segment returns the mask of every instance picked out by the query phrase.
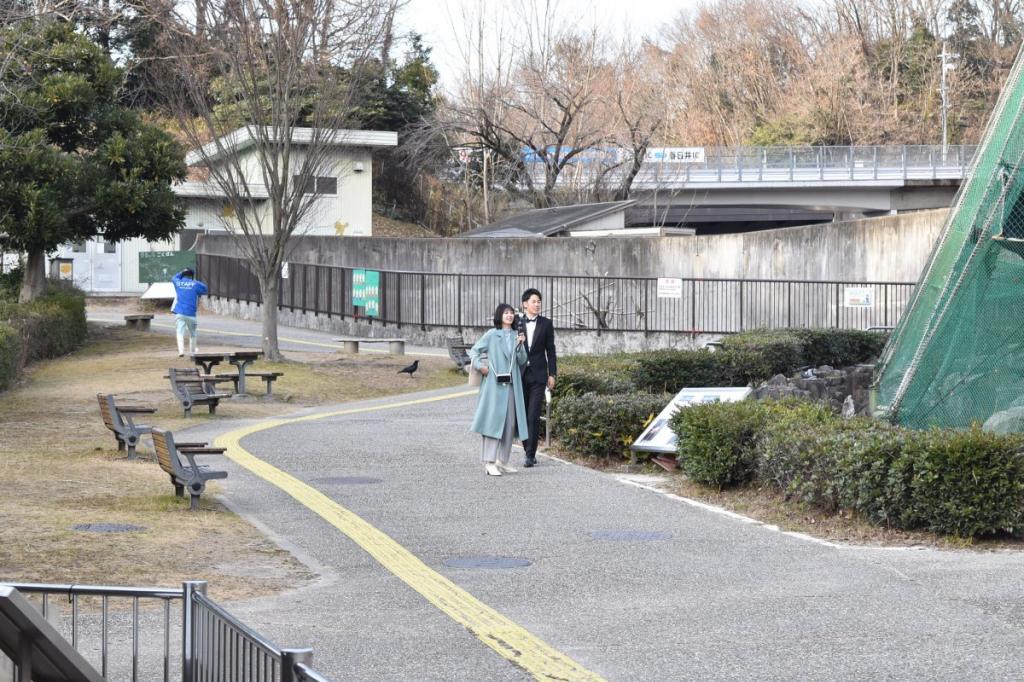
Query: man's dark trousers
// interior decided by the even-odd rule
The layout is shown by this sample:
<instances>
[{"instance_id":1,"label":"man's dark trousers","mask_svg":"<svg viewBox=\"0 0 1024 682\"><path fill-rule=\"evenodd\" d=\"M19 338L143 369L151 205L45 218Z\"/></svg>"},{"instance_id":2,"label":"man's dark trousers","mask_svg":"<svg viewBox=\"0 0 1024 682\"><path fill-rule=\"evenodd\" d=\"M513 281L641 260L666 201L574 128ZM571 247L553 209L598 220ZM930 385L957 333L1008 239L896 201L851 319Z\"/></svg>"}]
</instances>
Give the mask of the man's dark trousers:
<instances>
[{"instance_id":1,"label":"man's dark trousers","mask_svg":"<svg viewBox=\"0 0 1024 682\"><path fill-rule=\"evenodd\" d=\"M524 393L528 430L528 440L523 444L525 452L525 460L529 463L534 462L538 445L540 425L540 416L545 403L545 391L547 383L545 375L544 381L537 381L526 378L524 386Z\"/></svg>"},{"instance_id":2,"label":"man's dark trousers","mask_svg":"<svg viewBox=\"0 0 1024 682\"><path fill-rule=\"evenodd\" d=\"M532 336L533 340L527 347L528 364L523 371L525 404L527 416L528 440L524 443L525 457L524 466L534 465L539 436L540 414L545 405L545 391L549 374L554 377L557 372L557 359L556 355L554 329L550 320L542 316L537 316Z\"/></svg>"}]
</instances>

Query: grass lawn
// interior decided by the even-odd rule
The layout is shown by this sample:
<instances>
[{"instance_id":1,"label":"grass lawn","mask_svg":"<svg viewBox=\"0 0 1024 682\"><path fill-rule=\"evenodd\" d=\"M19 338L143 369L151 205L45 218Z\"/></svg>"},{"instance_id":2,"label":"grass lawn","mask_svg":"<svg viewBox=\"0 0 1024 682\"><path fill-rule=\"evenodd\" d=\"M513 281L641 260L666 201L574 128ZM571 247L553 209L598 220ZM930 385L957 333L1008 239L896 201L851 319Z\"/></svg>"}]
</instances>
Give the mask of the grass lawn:
<instances>
[{"instance_id":1,"label":"grass lawn","mask_svg":"<svg viewBox=\"0 0 1024 682\"><path fill-rule=\"evenodd\" d=\"M88 344L70 356L31 365L17 384L0 396L0 477L5 491L0 501L0 581L176 586L186 579L208 579L212 596L221 600L272 593L315 577L302 565L216 501L218 482L209 484L199 513L188 513L188 498L176 499L167 477L150 458L151 443L144 437L139 460L129 462L100 418L96 393L115 393L118 398L157 407L157 413L142 421L175 431L209 421L276 416L307 407L459 385L465 381L447 358L420 358L420 368L414 378L396 373L409 358L361 353L357 356L291 353L285 363L257 362L254 370L283 372L271 397L261 397L263 381L250 382L251 399L223 401L213 417L201 406L186 420L164 377L170 366L187 367L192 365L177 357L173 337L91 324ZM75 531L74 525L103 522L143 526L145 531L118 534Z\"/></svg>"}]
</instances>

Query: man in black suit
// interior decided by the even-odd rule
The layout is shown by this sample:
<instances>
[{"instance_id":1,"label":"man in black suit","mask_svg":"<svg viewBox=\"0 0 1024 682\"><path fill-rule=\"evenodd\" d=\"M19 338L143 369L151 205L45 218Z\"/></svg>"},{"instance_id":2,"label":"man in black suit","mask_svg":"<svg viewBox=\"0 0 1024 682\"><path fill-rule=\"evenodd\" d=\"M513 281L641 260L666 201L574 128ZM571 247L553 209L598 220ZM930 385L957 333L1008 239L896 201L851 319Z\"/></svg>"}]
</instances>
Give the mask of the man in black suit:
<instances>
[{"instance_id":1,"label":"man in black suit","mask_svg":"<svg viewBox=\"0 0 1024 682\"><path fill-rule=\"evenodd\" d=\"M528 363L523 370L524 392L528 430L528 440L523 444L525 451L524 467L535 467L539 432L540 413L545 403L545 388L554 389L557 370L554 329L551 320L540 315L541 303L541 294L537 289L529 288L523 292L522 301L525 314L525 324L527 341Z\"/></svg>"}]
</instances>

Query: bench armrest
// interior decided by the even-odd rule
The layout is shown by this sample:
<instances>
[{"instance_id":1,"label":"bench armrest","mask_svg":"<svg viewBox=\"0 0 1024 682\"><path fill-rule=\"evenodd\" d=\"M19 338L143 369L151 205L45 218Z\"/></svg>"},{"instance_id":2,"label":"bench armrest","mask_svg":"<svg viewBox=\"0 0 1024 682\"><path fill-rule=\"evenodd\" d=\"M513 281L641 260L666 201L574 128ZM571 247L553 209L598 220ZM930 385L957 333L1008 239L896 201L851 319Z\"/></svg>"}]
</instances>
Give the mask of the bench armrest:
<instances>
[{"instance_id":1,"label":"bench armrest","mask_svg":"<svg viewBox=\"0 0 1024 682\"><path fill-rule=\"evenodd\" d=\"M175 446L179 449L190 449L203 448L207 446L209 442L185 442L177 443L176 441Z\"/></svg>"},{"instance_id":2,"label":"bench armrest","mask_svg":"<svg viewBox=\"0 0 1024 682\"><path fill-rule=\"evenodd\" d=\"M226 450L226 448L214 447L184 447L178 446L179 451L188 455L194 455L198 454L203 455L218 455L223 454Z\"/></svg>"},{"instance_id":3,"label":"bench armrest","mask_svg":"<svg viewBox=\"0 0 1024 682\"><path fill-rule=\"evenodd\" d=\"M116 408L119 412L127 414L151 414L156 412L157 408L136 406L117 406Z\"/></svg>"}]
</instances>

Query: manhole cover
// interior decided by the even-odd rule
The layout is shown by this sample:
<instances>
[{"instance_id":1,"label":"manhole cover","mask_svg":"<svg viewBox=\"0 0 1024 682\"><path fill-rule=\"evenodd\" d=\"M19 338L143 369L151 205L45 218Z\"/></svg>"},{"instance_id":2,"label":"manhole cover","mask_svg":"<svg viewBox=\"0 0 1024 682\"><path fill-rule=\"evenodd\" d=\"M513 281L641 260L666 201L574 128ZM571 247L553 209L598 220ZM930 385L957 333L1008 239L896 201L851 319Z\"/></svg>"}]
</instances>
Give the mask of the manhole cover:
<instances>
[{"instance_id":1,"label":"manhole cover","mask_svg":"<svg viewBox=\"0 0 1024 682\"><path fill-rule=\"evenodd\" d=\"M72 528L77 531L105 533L118 533L137 532L146 530L145 527L127 524L101 523L92 523L88 524L82 524L76 525Z\"/></svg>"},{"instance_id":2,"label":"manhole cover","mask_svg":"<svg viewBox=\"0 0 1024 682\"><path fill-rule=\"evenodd\" d=\"M665 540L670 538L670 534L666 532L654 531L614 530L600 530L591 532L592 539L610 541L644 541Z\"/></svg>"},{"instance_id":3,"label":"manhole cover","mask_svg":"<svg viewBox=\"0 0 1024 682\"><path fill-rule=\"evenodd\" d=\"M492 569L505 569L529 566L532 563L527 559L504 557L493 557L481 556L479 557L459 557L447 559L443 562L447 566L457 568Z\"/></svg>"},{"instance_id":4,"label":"manhole cover","mask_svg":"<svg viewBox=\"0 0 1024 682\"><path fill-rule=\"evenodd\" d=\"M326 485L361 485L382 483L382 479L372 477L360 476L340 476L336 477L327 477L315 479L315 482Z\"/></svg>"}]
</instances>

